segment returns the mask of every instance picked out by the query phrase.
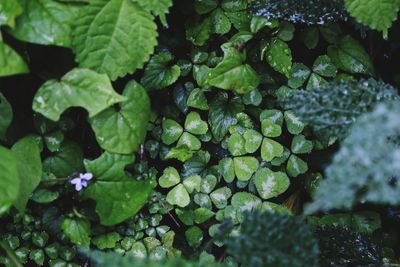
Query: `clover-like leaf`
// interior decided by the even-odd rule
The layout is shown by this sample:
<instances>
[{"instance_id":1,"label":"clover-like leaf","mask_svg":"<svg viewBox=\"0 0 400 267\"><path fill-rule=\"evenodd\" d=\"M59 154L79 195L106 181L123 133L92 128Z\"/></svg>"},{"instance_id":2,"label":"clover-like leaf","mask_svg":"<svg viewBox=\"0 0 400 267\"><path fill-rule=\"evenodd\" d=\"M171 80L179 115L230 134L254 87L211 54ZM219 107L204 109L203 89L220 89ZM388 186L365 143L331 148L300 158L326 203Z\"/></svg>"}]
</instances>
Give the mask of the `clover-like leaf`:
<instances>
[{"instance_id":1,"label":"clover-like leaf","mask_svg":"<svg viewBox=\"0 0 400 267\"><path fill-rule=\"evenodd\" d=\"M167 119L162 122L162 127L163 131L161 136L161 140L166 144L168 145L172 144L177 141L182 134L183 133L183 129L181 125L175 121L170 119Z\"/></svg>"},{"instance_id":2,"label":"clover-like leaf","mask_svg":"<svg viewBox=\"0 0 400 267\"><path fill-rule=\"evenodd\" d=\"M256 196L250 193L246 192L239 192L234 194L231 200L231 203L233 207L241 211L241 212L246 211L253 211L259 207L262 203L262 201Z\"/></svg>"},{"instance_id":3,"label":"clover-like leaf","mask_svg":"<svg viewBox=\"0 0 400 267\"><path fill-rule=\"evenodd\" d=\"M177 170L173 167L169 167L165 169L164 168L163 174L159 179L159 185L163 188L169 188L179 183L181 179Z\"/></svg>"},{"instance_id":4,"label":"clover-like leaf","mask_svg":"<svg viewBox=\"0 0 400 267\"><path fill-rule=\"evenodd\" d=\"M142 67L152 53L157 42L157 27L154 21L154 17L141 7L137 2L130 0L92 0L89 5L81 8L78 18L76 20L72 44L77 60L81 67L89 68L101 73L105 73L113 80L133 72L137 69Z\"/></svg>"},{"instance_id":5,"label":"clover-like leaf","mask_svg":"<svg viewBox=\"0 0 400 267\"><path fill-rule=\"evenodd\" d=\"M235 157L233 160L236 177L241 181L248 181L254 173L258 169L259 165L259 163L257 159L253 157Z\"/></svg>"},{"instance_id":6,"label":"clover-like leaf","mask_svg":"<svg viewBox=\"0 0 400 267\"><path fill-rule=\"evenodd\" d=\"M28 73L29 69L26 63L25 62L18 53L14 51L11 47L4 43L5 42L0 41L0 61L1 65L0 72L0 77L13 75L18 74Z\"/></svg>"},{"instance_id":7,"label":"clover-like leaf","mask_svg":"<svg viewBox=\"0 0 400 267\"><path fill-rule=\"evenodd\" d=\"M325 77L335 77L337 73L337 69L335 65L334 65L329 57L330 56L324 55L320 56L315 60L313 67L313 72Z\"/></svg>"},{"instance_id":8,"label":"clover-like leaf","mask_svg":"<svg viewBox=\"0 0 400 267\"><path fill-rule=\"evenodd\" d=\"M233 156L240 156L246 154L245 144L245 140L242 135L238 133L233 133L229 138L229 150Z\"/></svg>"},{"instance_id":9,"label":"clover-like leaf","mask_svg":"<svg viewBox=\"0 0 400 267\"><path fill-rule=\"evenodd\" d=\"M193 155L193 153L195 152L185 145L182 145L178 147L174 147L170 149L169 150L165 156L165 159L170 159L174 158L182 162L184 162L191 158Z\"/></svg>"},{"instance_id":10,"label":"clover-like leaf","mask_svg":"<svg viewBox=\"0 0 400 267\"><path fill-rule=\"evenodd\" d=\"M96 211L100 218L101 225L114 225L121 222L134 215L142 208L151 194L156 184L154 177L142 181L138 181L131 177L125 175L125 167L134 161L134 155L127 155L113 154L106 152L98 158L92 161L85 160L84 164L87 172L92 173L96 179L94 183L89 185L85 190L84 196L96 201Z\"/></svg>"},{"instance_id":11,"label":"clover-like leaf","mask_svg":"<svg viewBox=\"0 0 400 267\"><path fill-rule=\"evenodd\" d=\"M282 111L275 109L267 109L263 111L262 111L260 115L260 120L261 122L266 119L267 119L273 122L272 123L282 126L284 117Z\"/></svg>"},{"instance_id":12,"label":"clover-like leaf","mask_svg":"<svg viewBox=\"0 0 400 267\"><path fill-rule=\"evenodd\" d=\"M178 185L174 187L171 191L168 192L166 199L168 203L172 205L176 205L183 208L184 207L186 207L190 202L190 197L188 193L188 192L183 184L178 184Z\"/></svg>"},{"instance_id":13,"label":"clover-like leaf","mask_svg":"<svg viewBox=\"0 0 400 267\"><path fill-rule=\"evenodd\" d=\"M273 160L274 158L279 157L282 155L283 151L284 150L282 145L279 143L269 138L264 138L264 139L261 145L261 156L264 161L269 162Z\"/></svg>"},{"instance_id":14,"label":"clover-like leaf","mask_svg":"<svg viewBox=\"0 0 400 267\"><path fill-rule=\"evenodd\" d=\"M201 185L201 192L205 194L210 194L215 187L216 187L217 183L218 182L216 177L213 175L207 175L203 180L202 178Z\"/></svg>"},{"instance_id":15,"label":"clover-like leaf","mask_svg":"<svg viewBox=\"0 0 400 267\"><path fill-rule=\"evenodd\" d=\"M290 133L296 135L296 134L300 134L303 130L305 126L305 124L301 121L299 117L294 114L294 112L290 111L286 111L284 114L286 125L287 128Z\"/></svg>"},{"instance_id":16,"label":"clover-like leaf","mask_svg":"<svg viewBox=\"0 0 400 267\"><path fill-rule=\"evenodd\" d=\"M273 69L289 78L290 74L291 74L292 64L292 58L291 51L288 45L283 41L277 38L273 38L269 44L266 55L267 61Z\"/></svg>"},{"instance_id":17,"label":"clover-like leaf","mask_svg":"<svg viewBox=\"0 0 400 267\"><path fill-rule=\"evenodd\" d=\"M286 174L282 172L274 172L267 168L261 168L255 173L254 178L254 183L259 194L261 198L266 199L272 198L277 196L285 192L289 188L290 181Z\"/></svg>"},{"instance_id":18,"label":"clover-like leaf","mask_svg":"<svg viewBox=\"0 0 400 267\"><path fill-rule=\"evenodd\" d=\"M303 135L298 135L293 138L291 146L291 151L296 154L307 154L311 152L313 148L313 144L312 141L306 140L305 136Z\"/></svg>"},{"instance_id":19,"label":"clover-like leaf","mask_svg":"<svg viewBox=\"0 0 400 267\"><path fill-rule=\"evenodd\" d=\"M77 245L81 247L88 248L90 245L91 237L90 239L91 232L91 228L90 223L87 219L81 218L66 218L62 221L61 226L61 228L63 232L70 241L72 243Z\"/></svg>"},{"instance_id":20,"label":"clover-like leaf","mask_svg":"<svg viewBox=\"0 0 400 267\"><path fill-rule=\"evenodd\" d=\"M1 113L0 120L0 139L4 139L6 135L8 127L9 127L12 121L13 117L13 113L11 105L1 92L0 93L0 115Z\"/></svg>"},{"instance_id":21,"label":"clover-like leaf","mask_svg":"<svg viewBox=\"0 0 400 267\"><path fill-rule=\"evenodd\" d=\"M184 127L185 125L185 130L193 134L200 135L206 134L208 130L208 126L207 122L203 121L201 118L199 113L195 112L190 112L186 117Z\"/></svg>"},{"instance_id":22,"label":"clover-like leaf","mask_svg":"<svg viewBox=\"0 0 400 267\"><path fill-rule=\"evenodd\" d=\"M62 113L67 109L71 107L80 107L84 108L89 112L89 116L92 117L96 115L108 107L127 99L114 91L110 81L106 75L99 74L89 69L74 69L62 77L60 81L50 80L43 84L37 92L33 101L33 110L54 121L58 121Z\"/></svg>"},{"instance_id":23,"label":"clover-like leaf","mask_svg":"<svg viewBox=\"0 0 400 267\"><path fill-rule=\"evenodd\" d=\"M207 221L215 215L215 214L212 210L204 208L198 208L194 210L194 220L197 224L201 224Z\"/></svg>"},{"instance_id":24,"label":"clover-like leaf","mask_svg":"<svg viewBox=\"0 0 400 267\"><path fill-rule=\"evenodd\" d=\"M247 153L253 153L256 151L257 151L261 144L263 139L263 136L258 132L252 129L248 129L250 130L246 130L243 136L245 141L245 149Z\"/></svg>"},{"instance_id":25,"label":"clover-like leaf","mask_svg":"<svg viewBox=\"0 0 400 267\"><path fill-rule=\"evenodd\" d=\"M260 82L258 75L250 65L244 63L245 59L245 54L240 52L230 43L227 43L221 46L224 53L224 58L215 68L211 69L208 75L207 79L207 83L212 86L226 90L232 90L240 94L244 94L257 88Z\"/></svg>"},{"instance_id":26,"label":"clover-like leaf","mask_svg":"<svg viewBox=\"0 0 400 267\"><path fill-rule=\"evenodd\" d=\"M274 123L271 120L267 119L263 119L261 125L261 129L264 136L269 137L279 137L282 133L282 131L281 126Z\"/></svg>"},{"instance_id":27,"label":"clover-like leaf","mask_svg":"<svg viewBox=\"0 0 400 267\"><path fill-rule=\"evenodd\" d=\"M232 194L231 190L227 187L223 187L213 191L210 195L210 197L213 203L218 209L222 209L226 207L228 203L228 199L232 196Z\"/></svg>"},{"instance_id":28,"label":"clover-like leaf","mask_svg":"<svg viewBox=\"0 0 400 267\"><path fill-rule=\"evenodd\" d=\"M181 73L180 67L177 65L169 66L170 62L174 59L173 58L172 54L168 52L163 52L152 57L147 65L143 76L141 80L141 84L147 89L153 89L157 90L162 89L171 85L178 79Z\"/></svg>"},{"instance_id":29,"label":"clover-like leaf","mask_svg":"<svg viewBox=\"0 0 400 267\"><path fill-rule=\"evenodd\" d=\"M262 95L258 89L255 89L243 95L243 103L247 105L251 105L258 106L261 104L262 100L263 100Z\"/></svg>"},{"instance_id":30,"label":"clover-like leaf","mask_svg":"<svg viewBox=\"0 0 400 267\"><path fill-rule=\"evenodd\" d=\"M147 131L147 125L150 115L150 100L145 89L135 81L131 81L126 86L123 93L127 100L120 104L120 111L117 111L113 108L107 109L93 117L89 120L93 130L96 134L96 138L100 146L107 151L114 153L126 154L130 154L137 151L140 145L144 141Z\"/></svg>"},{"instance_id":31,"label":"clover-like leaf","mask_svg":"<svg viewBox=\"0 0 400 267\"><path fill-rule=\"evenodd\" d=\"M209 108L208 103L203 91L199 88L196 88L192 90L188 98L187 102L187 106L195 108L202 110L208 110Z\"/></svg>"},{"instance_id":32,"label":"clover-like leaf","mask_svg":"<svg viewBox=\"0 0 400 267\"><path fill-rule=\"evenodd\" d=\"M110 249L115 248L115 247L117 243L121 238L120 234L116 232L112 232L104 234L97 236L92 239L92 243L98 248L102 250L106 249Z\"/></svg>"},{"instance_id":33,"label":"clover-like leaf","mask_svg":"<svg viewBox=\"0 0 400 267\"><path fill-rule=\"evenodd\" d=\"M178 141L177 146L178 147L185 146L192 150L199 150L201 147L201 142L198 138L191 134L187 132L184 132Z\"/></svg>"},{"instance_id":34,"label":"clover-like leaf","mask_svg":"<svg viewBox=\"0 0 400 267\"><path fill-rule=\"evenodd\" d=\"M0 216L4 213L11 207L18 197L20 185L20 181L18 169L18 163L17 158L13 152L1 146L0 147L0 158L1 156L0 165L1 170L0 177Z\"/></svg>"},{"instance_id":35,"label":"clover-like leaf","mask_svg":"<svg viewBox=\"0 0 400 267\"><path fill-rule=\"evenodd\" d=\"M304 86L303 85L310 75L311 73L310 69L308 67L301 63L294 63L291 72L290 77L288 81L288 85L292 88L296 89L302 86Z\"/></svg>"},{"instance_id":36,"label":"clover-like leaf","mask_svg":"<svg viewBox=\"0 0 400 267\"><path fill-rule=\"evenodd\" d=\"M200 228L196 226L193 226L186 230L185 235L187 241L190 246L194 248L199 247L202 242L204 237L203 236L203 232Z\"/></svg>"},{"instance_id":37,"label":"clover-like leaf","mask_svg":"<svg viewBox=\"0 0 400 267\"><path fill-rule=\"evenodd\" d=\"M195 176L188 177L184 179L183 184L188 192L188 193L192 193L195 191L200 192L201 182L202 180L200 176L198 175L193 175Z\"/></svg>"},{"instance_id":38,"label":"clover-like leaf","mask_svg":"<svg viewBox=\"0 0 400 267\"><path fill-rule=\"evenodd\" d=\"M292 177L296 177L307 172L308 168L308 166L306 162L305 162L299 157L293 154L289 157L286 168L288 175Z\"/></svg>"},{"instance_id":39,"label":"clover-like leaf","mask_svg":"<svg viewBox=\"0 0 400 267\"><path fill-rule=\"evenodd\" d=\"M230 183L234 180L235 176L235 171L233 163L233 160L230 158L223 158L225 159L221 159L218 166L219 167L219 171L223 177L225 181L225 182Z\"/></svg>"},{"instance_id":40,"label":"clover-like leaf","mask_svg":"<svg viewBox=\"0 0 400 267\"><path fill-rule=\"evenodd\" d=\"M323 85L329 83L326 80L319 75L315 73L312 73L306 87L306 89L311 90L315 88L317 88Z\"/></svg>"}]
</instances>

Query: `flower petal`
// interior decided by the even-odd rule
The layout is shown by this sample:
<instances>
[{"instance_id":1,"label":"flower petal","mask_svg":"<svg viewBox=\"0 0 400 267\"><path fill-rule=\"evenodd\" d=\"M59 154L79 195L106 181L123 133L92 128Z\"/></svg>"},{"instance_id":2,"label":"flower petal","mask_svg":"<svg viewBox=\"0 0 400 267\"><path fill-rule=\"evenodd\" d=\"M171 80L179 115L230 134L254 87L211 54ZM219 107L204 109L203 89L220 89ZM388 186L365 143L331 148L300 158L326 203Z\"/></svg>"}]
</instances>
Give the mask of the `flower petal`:
<instances>
[{"instance_id":1,"label":"flower petal","mask_svg":"<svg viewBox=\"0 0 400 267\"><path fill-rule=\"evenodd\" d=\"M80 174L80 177L81 179L90 180L93 178L93 174L91 173L87 173L83 174Z\"/></svg>"},{"instance_id":2,"label":"flower petal","mask_svg":"<svg viewBox=\"0 0 400 267\"><path fill-rule=\"evenodd\" d=\"M76 184L75 187L76 191L78 191L82 190L82 184L80 183Z\"/></svg>"},{"instance_id":3,"label":"flower petal","mask_svg":"<svg viewBox=\"0 0 400 267\"><path fill-rule=\"evenodd\" d=\"M88 183L86 180L82 180L81 184L83 187L87 187Z\"/></svg>"},{"instance_id":4,"label":"flower petal","mask_svg":"<svg viewBox=\"0 0 400 267\"><path fill-rule=\"evenodd\" d=\"M81 182L81 179L79 178L75 178L71 180L70 183L73 184L77 184Z\"/></svg>"}]
</instances>

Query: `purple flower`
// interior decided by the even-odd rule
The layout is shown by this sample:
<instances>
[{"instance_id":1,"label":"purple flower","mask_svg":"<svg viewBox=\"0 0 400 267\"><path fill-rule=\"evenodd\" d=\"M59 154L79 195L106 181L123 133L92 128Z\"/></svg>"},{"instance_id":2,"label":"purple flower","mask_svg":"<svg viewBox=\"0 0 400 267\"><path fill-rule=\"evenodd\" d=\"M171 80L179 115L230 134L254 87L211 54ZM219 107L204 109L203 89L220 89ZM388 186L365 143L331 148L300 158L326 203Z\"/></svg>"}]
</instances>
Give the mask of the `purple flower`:
<instances>
[{"instance_id":1,"label":"purple flower","mask_svg":"<svg viewBox=\"0 0 400 267\"><path fill-rule=\"evenodd\" d=\"M87 187L88 183L88 181L92 179L93 178L93 174L91 173L80 173L78 177L75 178L70 181L71 184L75 185L75 186L76 191L80 191L83 189L81 188Z\"/></svg>"}]
</instances>

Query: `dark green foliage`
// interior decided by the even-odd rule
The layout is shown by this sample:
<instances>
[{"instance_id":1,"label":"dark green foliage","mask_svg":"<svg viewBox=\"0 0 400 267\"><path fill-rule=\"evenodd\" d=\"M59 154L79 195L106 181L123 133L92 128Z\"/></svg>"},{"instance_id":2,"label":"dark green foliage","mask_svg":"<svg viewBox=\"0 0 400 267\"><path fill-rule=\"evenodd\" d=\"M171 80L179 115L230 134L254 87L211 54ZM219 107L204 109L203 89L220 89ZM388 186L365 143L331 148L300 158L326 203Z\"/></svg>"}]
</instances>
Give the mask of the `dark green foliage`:
<instances>
[{"instance_id":1,"label":"dark green foliage","mask_svg":"<svg viewBox=\"0 0 400 267\"><path fill-rule=\"evenodd\" d=\"M335 267L339 266L344 267L367 267L365 266L375 267L383 265L379 247L371 242L370 238L347 228L337 227L331 227L317 228L316 233L320 250L320 265L324 267Z\"/></svg>"},{"instance_id":2,"label":"dark green foliage","mask_svg":"<svg viewBox=\"0 0 400 267\"><path fill-rule=\"evenodd\" d=\"M398 99L398 95L394 87L381 81L377 81L373 79L363 80L357 81L350 81L332 82L328 84L313 88L312 90L291 90L286 96L281 96L279 100L285 108L294 110L301 119L312 127L315 132L320 136L325 138L332 137L343 138L347 135L349 128L355 121L357 117L366 112L371 111L376 103L388 100Z\"/></svg>"},{"instance_id":3,"label":"dark green foliage","mask_svg":"<svg viewBox=\"0 0 400 267\"><path fill-rule=\"evenodd\" d=\"M312 230L305 223L302 219L286 215L273 214L268 212L261 213L259 212L250 213L246 212L238 233L234 233L229 237L225 241L228 253L231 255L245 267L284 267L288 266L295 267L312 267L318 265L318 254L319 254L317 242L313 235Z\"/></svg>"},{"instance_id":4,"label":"dark green foliage","mask_svg":"<svg viewBox=\"0 0 400 267\"><path fill-rule=\"evenodd\" d=\"M283 19L295 23L316 24L323 24L334 21L346 20L348 16L344 6L343 0L290 0L257 0L252 2L251 7L250 7L256 15L266 17L268 20L273 19Z\"/></svg>"}]
</instances>

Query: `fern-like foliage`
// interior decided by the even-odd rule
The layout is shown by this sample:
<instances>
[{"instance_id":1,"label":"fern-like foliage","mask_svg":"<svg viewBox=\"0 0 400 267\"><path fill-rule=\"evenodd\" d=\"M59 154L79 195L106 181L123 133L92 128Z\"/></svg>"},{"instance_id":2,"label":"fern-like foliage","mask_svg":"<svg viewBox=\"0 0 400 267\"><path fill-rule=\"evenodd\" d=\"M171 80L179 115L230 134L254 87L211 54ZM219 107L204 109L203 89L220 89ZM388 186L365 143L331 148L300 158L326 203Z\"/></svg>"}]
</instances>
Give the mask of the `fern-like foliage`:
<instances>
[{"instance_id":1,"label":"fern-like foliage","mask_svg":"<svg viewBox=\"0 0 400 267\"><path fill-rule=\"evenodd\" d=\"M290 0L256 0L251 3L250 8L256 16L262 16L268 19L280 19L296 23L301 23L310 25L317 24L321 25L330 22L343 20L347 19L348 15L344 6L343 0Z\"/></svg>"},{"instance_id":2,"label":"fern-like foliage","mask_svg":"<svg viewBox=\"0 0 400 267\"><path fill-rule=\"evenodd\" d=\"M249 267L284 267L288 266L295 267L312 267L318 265L318 256L319 252L317 242L313 235L312 230L305 223L302 219L286 215L273 214L268 212L263 213L257 212L252 213L246 213L238 233L233 234L225 240L228 253L244 266Z\"/></svg>"},{"instance_id":3,"label":"fern-like foliage","mask_svg":"<svg viewBox=\"0 0 400 267\"><path fill-rule=\"evenodd\" d=\"M341 148L334 158L332 163L326 170L326 175L327 179L322 182L315 195L315 201L306 208L306 212L310 213L320 210L328 210L336 208L350 209L354 204L368 202L380 204L387 204L396 205L400 204L400 184L398 180L400 172L400 101L389 101L389 102L377 105L375 109L370 113L365 114L361 116L352 128L350 134L342 143Z\"/></svg>"},{"instance_id":4,"label":"fern-like foliage","mask_svg":"<svg viewBox=\"0 0 400 267\"><path fill-rule=\"evenodd\" d=\"M372 243L370 238L347 228L337 227L325 227L316 229L316 233L320 250L320 266L328 267L347 266L355 266L359 267L364 266L382 266L382 259L380 253L380 249L376 244Z\"/></svg>"},{"instance_id":5,"label":"fern-like foliage","mask_svg":"<svg viewBox=\"0 0 400 267\"><path fill-rule=\"evenodd\" d=\"M395 88L381 81L377 81L373 79L353 81L343 81L339 83L334 82L314 88L311 90L293 90L284 96L280 97L280 101L285 108L293 110L303 121L311 126L316 134L323 139L331 137L336 137L342 139L347 135L349 128L361 114L372 110L375 104L387 100L393 100L399 98Z\"/></svg>"}]
</instances>

